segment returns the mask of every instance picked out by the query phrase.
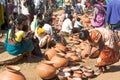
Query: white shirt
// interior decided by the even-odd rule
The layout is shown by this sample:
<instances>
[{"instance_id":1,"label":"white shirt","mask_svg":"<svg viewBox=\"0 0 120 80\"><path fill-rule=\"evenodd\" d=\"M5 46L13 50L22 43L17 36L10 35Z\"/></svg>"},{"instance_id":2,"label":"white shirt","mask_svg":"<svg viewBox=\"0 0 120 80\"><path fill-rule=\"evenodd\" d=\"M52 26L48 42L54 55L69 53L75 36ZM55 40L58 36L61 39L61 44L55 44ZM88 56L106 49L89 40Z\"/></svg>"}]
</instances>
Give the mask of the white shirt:
<instances>
[{"instance_id":1,"label":"white shirt","mask_svg":"<svg viewBox=\"0 0 120 80\"><path fill-rule=\"evenodd\" d=\"M79 27L83 25L79 22L80 21L75 20L74 27L75 28L81 28Z\"/></svg>"},{"instance_id":2,"label":"white shirt","mask_svg":"<svg viewBox=\"0 0 120 80\"><path fill-rule=\"evenodd\" d=\"M70 34L73 28L72 25L72 21L71 20L67 18L68 19L65 19L62 25L62 27L61 31L66 32Z\"/></svg>"},{"instance_id":3,"label":"white shirt","mask_svg":"<svg viewBox=\"0 0 120 80\"><path fill-rule=\"evenodd\" d=\"M50 34L51 36L53 34L52 27L52 26L48 24L44 24L43 29L45 29L46 33Z\"/></svg>"},{"instance_id":4,"label":"white shirt","mask_svg":"<svg viewBox=\"0 0 120 80\"><path fill-rule=\"evenodd\" d=\"M27 15L29 15L30 14L28 10L28 7L27 7L23 5L24 1L25 0L22 0L21 3L21 7L22 9L21 10L22 14Z\"/></svg>"}]
</instances>

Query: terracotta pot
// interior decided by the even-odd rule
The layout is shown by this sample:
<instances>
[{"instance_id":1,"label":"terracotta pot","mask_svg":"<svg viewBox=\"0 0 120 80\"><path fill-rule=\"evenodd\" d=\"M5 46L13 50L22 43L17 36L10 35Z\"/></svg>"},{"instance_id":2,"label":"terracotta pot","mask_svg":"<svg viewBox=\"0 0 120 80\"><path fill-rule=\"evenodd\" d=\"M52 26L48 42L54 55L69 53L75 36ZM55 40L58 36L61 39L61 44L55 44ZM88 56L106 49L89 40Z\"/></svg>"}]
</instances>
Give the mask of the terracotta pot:
<instances>
[{"instance_id":1,"label":"terracotta pot","mask_svg":"<svg viewBox=\"0 0 120 80\"><path fill-rule=\"evenodd\" d=\"M68 72L59 72L58 75L58 79L61 80L67 80L67 76L68 77L72 75Z\"/></svg>"},{"instance_id":2,"label":"terracotta pot","mask_svg":"<svg viewBox=\"0 0 120 80\"><path fill-rule=\"evenodd\" d=\"M64 72L70 72L71 70L71 68L67 67L63 67L62 69L61 67L59 71Z\"/></svg>"},{"instance_id":3,"label":"terracotta pot","mask_svg":"<svg viewBox=\"0 0 120 80\"><path fill-rule=\"evenodd\" d=\"M100 53L99 48L95 47L92 47L91 51L90 58L97 58L98 57Z\"/></svg>"},{"instance_id":4,"label":"terracotta pot","mask_svg":"<svg viewBox=\"0 0 120 80\"><path fill-rule=\"evenodd\" d=\"M81 57L80 59L77 55L72 56L70 57L72 60L77 62L80 61Z\"/></svg>"},{"instance_id":5,"label":"terracotta pot","mask_svg":"<svg viewBox=\"0 0 120 80\"><path fill-rule=\"evenodd\" d=\"M82 78L82 71L74 71L73 74L74 77L78 78Z\"/></svg>"},{"instance_id":6,"label":"terracotta pot","mask_svg":"<svg viewBox=\"0 0 120 80\"><path fill-rule=\"evenodd\" d=\"M73 76L69 76L71 77L67 77L67 80L82 80L82 78L76 78Z\"/></svg>"},{"instance_id":7,"label":"terracotta pot","mask_svg":"<svg viewBox=\"0 0 120 80\"><path fill-rule=\"evenodd\" d=\"M48 60L51 60L53 56L55 56L58 52L53 48L51 49L49 49L49 50L45 52L45 55Z\"/></svg>"},{"instance_id":8,"label":"terracotta pot","mask_svg":"<svg viewBox=\"0 0 120 80\"><path fill-rule=\"evenodd\" d=\"M82 42L80 45L81 53L80 53L82 58L84 59L85 58L89 56L90 54L91 48L89 44L85 42Z\"/></svg>"},{"instance_id":9,"label":"terracotta pot","mask_svg":"<svg viewBox=\"0 0 120 80\"><path fill-rule=\"evenodd\" d=\"M62 52L66 52L67 48L61 43L58 43L54 46Z\"/></svg>"},{"instance_id":10,"label":"terracotta pot","mask_svg":"<svg viewBox=\"0 0 120 80\"><path fill-rule=\"evenodd\" d=\"M57 53L51 60L51 62L55 63L53 64L55 68L56 66L57 69L61 67L66 67L68 65L68 61L65 57L65 54L58 53L60 54Z\"/></svg>"},{"instance_id":11,"label":"terracotta pot","mask_svg":"<svg viewBox=\"0 0 120 80\"><path fill-rule=\"evenodd\" d=\"M77 62L75 61L69 60L68 65L69 66L73 66L77 64Z\"/></svg>"},{"instance_id":12,"label":"terracotta pot","mask_svg":"<svg viewBox=\"0 0 120 80\"><path fill-rule=\"evenodd\" d=\"M85 23L90 23L90 19L89 18L85 18Z\"/></svg>"},{"instance_id":13,"label":"terracotta pot","mask_svg":"<svg viewBox=\"0 0 120 80\"><path fill-rule=\"evenodd\" d=\"M79 68L83 71L91 70L91 67L87 66L83 66Z\"/></svg>"},{"instance_id":14,"label":"terracotta pot","mask_svg":"<svg viewBox=\"0 0 120 80\"><path fill-rule=\"evenodd\" d=\"M76 48L76 52L80 54L82 50L78 47Z\"/></svg>"},{"instance_id":15,"label":"terracotta pot","mask_svg":"<svg viewBox=\"0 0 120 80\"><path fill-rule=\"evenodd\" d=\"M72 71L75 71L80 70L80 67L78 66L72 66L70 67Z\"/></svg>"},{"instance_id":16,"label":"terracotta pot","mask_svg":"<svg viewBox=\"0 0 120 80\"><path fill-rule=\"evenodd\" d=\"M36 66L36 71L39 76L43 79L51 79L55 77L56 75L56 68L54 67L52 62L50 61L42 61L42 63L41 61L37 67Z\"/></svg>"},{"instance_id":17,"label":"terracotta pot","mask_svg":"<svg viewBox=\"0 0 120 80\"><path fill-rule=\"evenodd\" d=\"M74 39L70 36L69 39L70 41Z\"/></svg>"},{"instance_id":18,"label":"terracotta pot","mask_svg":"<svg viewBox=\"0 0 120 80\"><path fill-rule=\"evenodd\" d=\"M8 66L7 65L6 70L1 73L0 74L0 80L26 80L24 76L20 71L20 67L16 66Z\"/></svg>"},{"instance_id":19,"label":"terracotta pot","mask_svg":"<svg viewBox=\"0 0 120 80\"><path fill-rule=\"evenodd\" d=\"M86 77L90 78L94 76L94 71L92 70L85 70L87 71L83 71L85 72L83 73Z\"/></svg>"},{"instance_id":20,"label":"terracotta pot","mask_svg":"<svg viewBox=\"0 0 120 80\"><path fill-rule=\"evenodd\" d=\"M68 53L64 56L67 58L71 57L72 56L76 55L75 52L70 51L65 53Z\"/></svg>"}]
</instances>

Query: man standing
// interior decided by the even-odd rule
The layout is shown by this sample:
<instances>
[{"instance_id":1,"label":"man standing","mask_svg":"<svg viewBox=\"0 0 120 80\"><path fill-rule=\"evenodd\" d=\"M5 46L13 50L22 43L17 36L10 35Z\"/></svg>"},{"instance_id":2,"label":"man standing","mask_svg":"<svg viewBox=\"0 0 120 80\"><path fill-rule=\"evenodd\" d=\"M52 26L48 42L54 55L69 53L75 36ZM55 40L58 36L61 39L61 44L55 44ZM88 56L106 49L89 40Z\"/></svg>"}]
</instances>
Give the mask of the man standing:
<instances>
[{"instance_id":1,"label":"man standing","mask_svg":"<svg viewBox=\"0 0 120 80\"><path fill-rule=\"evenodd\" d=\"M71 10L72 0L63 0L65 7L65 13L70 14L71 14Z\"/></svg>"},{"instance_id":2,"label":"man standing","mask_svg":"<svg viewBox=\"0 0 120 80\"><path fill-rule=\"evenodd\" d=\"M110 0L110 1L107 6L106 20L107 23L111 25L111 29L114 30L120 30L120 0Z\"/></svg>"}]
</instances>

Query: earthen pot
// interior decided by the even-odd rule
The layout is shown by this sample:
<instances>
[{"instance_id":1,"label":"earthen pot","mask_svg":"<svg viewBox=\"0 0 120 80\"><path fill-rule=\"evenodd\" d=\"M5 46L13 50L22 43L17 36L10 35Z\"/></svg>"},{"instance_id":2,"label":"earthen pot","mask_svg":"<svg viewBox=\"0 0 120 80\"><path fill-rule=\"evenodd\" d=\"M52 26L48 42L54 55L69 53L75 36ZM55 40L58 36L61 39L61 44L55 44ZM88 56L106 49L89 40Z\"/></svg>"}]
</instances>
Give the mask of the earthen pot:
<instances>
[{"instance_id":1,"label":"earthen pot","mask_svg":"<svg viewBox=\"0 0 120 80\"><path fill-rule=\"evenodd\" d=\"M68 58L72 56L76 55L75 52L71 51L68 52L67 51L65 57Z\"/></svg>"},{"instance_id":2,"label":"earthen pot","mask_svg":"<svg viewBox=\"0 0 120 80\"><path fill-rule=\"evenodd\" d=\"M57 68L57 69L62 67L66 67L68 64L68 59L65 58L65 54L57 53L51 60L51 62L55 63L52 65Z\"/></svg>"},{"instance_id":3,"label":"earthen pot","mask_svg":"<svg viewBox=\"0 0 120 80\"><path fill-rule=\"evenodd\" d=\"M94 76L94 71L92 70L87 70L82 73L87 77L90 78Z\"/></svg>"},{"instance_id":4,"label":"earthen pot","mask_svg":"<svg viewBox=\"0 0 120 80\"><path fill-rule=\"evenodd\" d=\"M5 72L4 70L1 74L0 72L0 80L26 80L24 76L20 71L20 67L16 66L14 66L10 65L12 66L7 66Z\"/></svg>"},{"instance_id":5,"label":"earthen pot","mask_svg":"<svg viewBox=\"0 0 120 80\"><path fill-rule=\"evenodd\" d=\"M58 43L54 46L58 49L60 50L58 51L65 52L66 52L67 48L61 43Z\"/></svg>"},{"instance_id":6,"label":"earthen pot","mask_svg":"<svg viewBox=\"0 0 120 80\"><path fill-rule=\"evenodd\" d=\"M87 66L83 66L79 68L83 71L91 70L91 67Z\"/></svg>"},{"instance_id":7,"label":"earthen pot","mask_svg":"<svg viewBox=\"0 0 120 80\"><path fill-rule=\"evenodd\" d=\"M59 71L64 72L71 72L71 68L69 67L62 67L62 69L61 67Z\"/></svg>"},{"instance_id":8,"label":"earthen pot","mask_svg":"<svg viewBox=\"0 0 120 80\"><path fill-rule=\"evenodd\" d=\"M72 66L70 67L72 71L76 71L80 70L80 67L78 66Z\"/></svg>"},{"instance_id":9,"label":"earthen pot","mask_svg":"<svg viewBox=\"0 0 120 80\"><path fill-rule=\"evenodd\" d=\"M59 72L58 75L58 79L61 80L67 80L67 76L68 77L72 75L68 72Z\"/></svg>"},{"instance_id":10,"label":"earthen pot","mask_svg":"<svg viewBox=\"0 0 120 80\"><path fill-rule=\"evenodd\" d=\"M70 57L72 60L77 62L80 61L81 57L80 59L77 55L72 56Z\"/></svg>"},{"instance_id":11,"label":"earthen pot","mask_svg":"<svg viewBox=\"0 0 120 80\"><path fill-rule=\"evenodd\" d=\"M76 52L80 54L82 50L78 47L76 48Z\"/></svg>"},{"instance_id":12,"label":"earthen pot","mask_svg":"<svg viewBox=\"0 0 120 80\"><path fill-rule=\"evenodd\" d=\"M45 55L48 60L51 60L53 56L55 56L58 52L53 48L51 49L49 49L49 50L45 52Z\"/></svg>"},{"instance_id":13,"label":"earthen pot","mask_svg":"<svg viewBox=\"0 0 120 80\"><path fill-rule=\"evenodd\" d=\"M73 74L74 77L78 78L82 78L82 71L74 71Z\"/></svg>"},{"instance_id":14,"label":"earthen pot","mask_svg":"<svg viewBox=\"0 0 120 80\"><path fill-rule=\"evenodd\" d=\"M50 61L44 61L40 62L36 68L36 73L43 79L51 79L55 77L56 75L56 68L54 67L52 62Z\"/></svg>"},{"instance_id":15,"label":"earthen pot","mask_svg":"<svg viewBox=\"0 0 120 80\"><path fill-rule=\"evenodd\" d=\"M100 52L98 47L92 47L90 55L90 58L97 58L99 56Z\"/></svg>"},{"instance_id":16,"label":"earthen pot","mask_svg":"<svg viewBox=\"0 0 120 80\"><path fill-rule=\"evenodd\" d=\"M83 19L85 20L85 23L90 23L90 19L88 18Z\"/></svg>"},{"instance_id":17,"label":"earthen pot","mask_svg":"<svg viewBox=\"0 0 120 80\"><path fill-rule=\"evenodd\" d=\"M69 76L71 77L67 77L67 80L82 80L82 78L77 78L73 76Z\"/></svg>"},{"instance_id":18,"label":"earthen pot","mask_svg":"<svg viewBox=\"0 0 120 80\"><path fill-rule=\"evenodd\" d=\"M91 48L89 44L85 42L83 42L81 43L79 48L81 49L81 54L80 52L82 59L83 57L83 59L88 57L90 54Z\"/></svg>"}]
</instances>

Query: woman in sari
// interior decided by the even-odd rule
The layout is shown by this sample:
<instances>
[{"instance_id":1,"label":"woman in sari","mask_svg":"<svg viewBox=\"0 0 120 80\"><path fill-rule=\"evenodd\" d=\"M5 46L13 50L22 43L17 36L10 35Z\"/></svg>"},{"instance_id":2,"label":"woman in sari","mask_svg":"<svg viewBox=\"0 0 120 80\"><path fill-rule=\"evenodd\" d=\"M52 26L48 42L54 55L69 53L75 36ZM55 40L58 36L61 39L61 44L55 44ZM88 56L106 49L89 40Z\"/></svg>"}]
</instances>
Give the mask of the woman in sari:
<instances>
[{"instance_id":1,"label":"woman in sari","mask_svg":"<svg viewBox=\"0 0 120 80\"><path fill-rule=\"evenodd\" d=\"M93 6L93 11L92 16L93 16L91 20L91 23L93 27L106 27L105 19L106 13L106 12L103 6L95 0L90 0L90 5Z\"/></svg>"},{"instance_id":2,"label":"woman in sari","mask_svg":"<svg viewBox=\"0 0 120 80\"><path fill-rule=\"evenodd\" d=\"M12 28L8 30L5 42L5 46L6 50L9 54L14 55L23 54L25 52L31 52L34 48L33 43L31 39L31 36L25 34L27 33L24 31L23 32L24 25L28 24L27 23L26 20L27 22L27 17L25 15L21 14L19 15L18 15L17 19L15 21L14 27L13 25Z\"/></svg>"},{"instance_id":3,"label":"woman in sari","mask_svg":"<svg viewBox=\"0 0 120 80\"><path fill-rule=\"evenodd\" d=\"M119 42L117 38L115 33L111 30L108 30L104 28L97 28L93 29L89 30L91 31L86 30L82 30L79 35L79 38L83 40L88 40L90 42L91 46L94 46L99 45L99 52L100 52L99 56L97 60L97 65L99 68L98 72L104 72L102 71L106 70L106 66L110 65L114 63L118 62L119 58L118 47L117 43Z\"/></svg>"}]
</instances>

